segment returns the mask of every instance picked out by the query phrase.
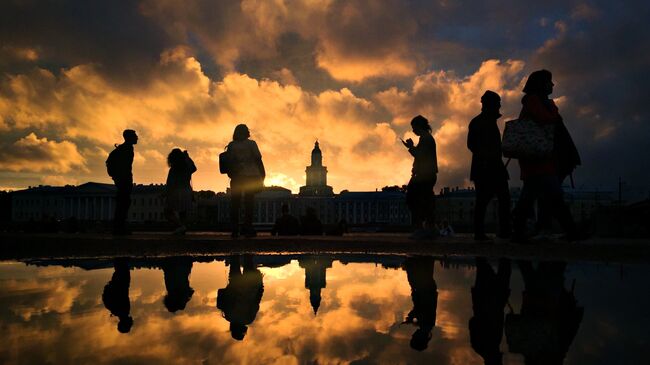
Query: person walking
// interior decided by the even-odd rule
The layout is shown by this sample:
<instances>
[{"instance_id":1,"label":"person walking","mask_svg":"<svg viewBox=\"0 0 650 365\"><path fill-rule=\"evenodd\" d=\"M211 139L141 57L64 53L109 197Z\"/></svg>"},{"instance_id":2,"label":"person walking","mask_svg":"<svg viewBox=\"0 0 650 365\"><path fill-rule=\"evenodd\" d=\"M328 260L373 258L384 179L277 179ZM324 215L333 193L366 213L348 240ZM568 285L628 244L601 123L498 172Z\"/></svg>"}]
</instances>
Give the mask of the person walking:
<instances>
[{"instance_id":1,"label":"person walking","mask_svg":"<svg viewBox=\"0 0 650 365\"><path fill-rule=\"evenodd\" d=\"M431 132L431 128L427 119L420 115L412 118L411 125L413 132L420 138L416 147L410 138L402 142L414 159L411 178L407 186L406 201L413 217L413 222L415 226L415 230L411 237L413 239L426 239L436 237L438 232L435 228L435 222L433 212L433 203L434 195L433 188L436 182L438 169L437 165L436 144Z\"/></svg>"},{"instance_id":2,"label":"person walking","mask_svg":"<svg viewBox=\"0 0 650 365\"><path fill-rule=\"evenodd\" d=\"M183 151L178 148L174 148L169 154L167 160L169 170L166 185L166 203L165 212L168 220L177 227L172 233L179 235L185 234L187 229L186 224L187 213L192 207L193 195L191 183L192 174L198 170L190 157L188 151Z\"/></svg>"},{"instance_id":3,"label":"person walking","mask_svg":"<svg viewBox=\"0 0 650 365\"><path fill-rule=\"evenodd\" d=\"M245 124L240 124L235 127L233 137L233 141L228 144L227 150L231 157L232 164L230 173L231 181L230 185L232 236L234 238L238 237L240 233L247 237L252 237L257 236L252 224L253 220L254 198L255 194L263 189L263 183L265 176L265 169L262 160L262 155L255 141L250 139L250 132L248 128ZM240 210L242 199L244 207L244 223L240 230L239 224Z\"/></svg>"},{"instance_id":4,"label":"person walking","mask_svg":"<svg viewBox=\"0 0 650 365\"><path fill-rule=\"evenodd\" d=\"M124 142L120 145L116 145L114 150L110 153L106 161L107 171L109 175L113 180L116 187L116 204L113 225L113 235L126 235L130 233L126 225L129 210L131 203L131 195L133 188L133 183L132 166L134 155L134 150L133 146L138 143L138 136L134 130L128 129L123 131Z\"/></svg>"},{"instance_id":5,"label":"person walking","mask_svg":"<svg viewBox=\"0 0 650 365\"><path fill-rule=\"evenodd\" d=\"M475 241L488 242L492 240L485 234L485 226L484 222L487 207L492 198L496 196L498 201L499 215L499 231L497 236L501 238L509 238L511 233L510 220L510 195L508 183L509 176L502 159L501 136L497 122L500 117L501 98L497 93L487 90L481 98L482 109L480 114L470 121L466 147L472 152L472 159L470 175L470 180L475 183L476 197L474 215L474 237Z\"/></svg>"},{"instance_id":6,"label":"person walking","mask_svg":"<svg viewBox=\"0 0 650 365\"><path fill-rule=\"evenodd\" d=\"M541 225L548 226L554 215L557 219L566 233L566 240L573 241L580 239L573 219L569 209L564 200L561 183L581 162L577 149L565 125L556 105L549 97L553 90L552 73L547 70L540 70L532 73L528 78L523 90L525 95L522 99L522 109L518 119L529 119L542 125L554 125L554 143L552 156L540 159L534 159L520 158L519 162L523 184L519 200L514 212L514 230L513 241L521 243L527 242L525 229L529 212L533 211L533 204L537 199L540 209L539 219L545 220Z\"/></svg>"}]
</instances>

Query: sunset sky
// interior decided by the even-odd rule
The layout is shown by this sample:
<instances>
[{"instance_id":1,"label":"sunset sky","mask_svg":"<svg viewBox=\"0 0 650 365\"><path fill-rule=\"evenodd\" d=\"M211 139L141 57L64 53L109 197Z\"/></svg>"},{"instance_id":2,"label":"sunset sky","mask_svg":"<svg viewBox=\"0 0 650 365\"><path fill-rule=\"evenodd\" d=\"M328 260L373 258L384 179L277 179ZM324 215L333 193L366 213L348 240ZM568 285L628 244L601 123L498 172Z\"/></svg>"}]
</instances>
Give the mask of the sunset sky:
<instances>
[{"instance_id":1,"label":"sunset sky","mask_svg":"<svg viewBox=\"0 0 650 365\"><path fill-rule=\"evenodd\" d=\"M133 168L136 183L162 183L167 173L165 157L174 146L189 150L199 169L193 179L193 188L224 191L229 180L218 172L217 157L229 140L236 124L247 123L262 152L267 171L266 185L283 185L296 193L304 178L314 140L319 139L333 189L368 190L408 182L412 160L398 139L412 137L408 123L418 113L430 119L437 144L440 170L437 186L468 186L470 155L466 147L467 124L480 110L479 96L488 88L501 94L504 114L499 126L519 113L522 83L531 71L545 67L554 73L556 101L581 153L584 165L575 173L577 186L613 188L620 176L630 184L649 186L650 176L648 86L650 82L650 3L646 1L524 1L270 0L214 1L202 0L80 1L49 1L9 0L0 2L0 189L17 189L39 184L62 185L89 181L110 182L103 162L125 128L135 129L140 136ZM517 163L511 165L512 184L519 184Z\"/></svg>"}]
</instances>

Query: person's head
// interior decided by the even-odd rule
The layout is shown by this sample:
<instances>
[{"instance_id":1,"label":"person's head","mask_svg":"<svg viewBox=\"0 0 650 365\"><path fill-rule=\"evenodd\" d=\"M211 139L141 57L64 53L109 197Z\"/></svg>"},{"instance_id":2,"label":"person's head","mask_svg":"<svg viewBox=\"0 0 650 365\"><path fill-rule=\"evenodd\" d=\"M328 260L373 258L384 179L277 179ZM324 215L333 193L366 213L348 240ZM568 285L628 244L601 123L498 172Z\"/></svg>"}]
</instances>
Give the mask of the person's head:
<instances>
[{"instance_id":1,"label":"person's head","mask_svg":"<svg viewBox=\"0 0 650 365\"><path fill-rule=\"evenodd\" d=\"M247 328L246 325L239 323L235 322L231 322L230 327L231 337L236 340L241 341L243 340L247 332Z\"/></svg>"},{"instance_id":2,"label":"person's head","mask_svg":"<svg viewBox=\"0 0 650 365\"><path fill-rule=\"evenodd\" d=\"M282 204L281 209L282 214L285 215L289 213L289 206L286 204Z\"/></svg>"},{"instance_id":3,"label":"person's head","mask_svg":"<svg viewBox=\"0 0 650 365\"><path fill-rule=\"evenodd\" d=\"M482 111L487 112L499 112L501 105L501 99L499 95L493 91L487 90L481 98L482 107Z\"/></svg>"},{"instance_id":4,"label":"person's head","mask_svg":"<svg viewBox=\"0 0 650 365\"><path fill-rule=\"evenodd\" d=\"M542 69L534 72L530 74L523 89L524 94L533 94L542 96L546 96L550 95L553 91L552 73L548 70Z\"/></svg>"},{"instance_id":5,"label":"person's head","mask_svg":"<svg viewBox=\"0 0 650 365\"><path fill-rule=\"evenodd\" d=\"M123 131L123 136L125 143L132 144L137 144L138 138L138 137L135 131L130 129L127 129Z\"/></svg>"},{"instance_id":6,"label":"person's head","mask_svg":"<svg viewBox=\"0 0 650 365\"><path fill-rule=\"evenodd\" d=\"M422 351L426 349L431 338L432 337L431 332L428 328L418 328L413 334L410 343L410 347L417 351Z\"/></svg>"},{"instance_id":7,"label":"person's head","mask_svg":"<svg viewBox=\"0 0 650 365\"><path fill-rule=\"evenodd\" d=\"M169 167L177 166L180 164L182 164L185 159L185 155L183 151L179 148L174 148L169 154L167 158L167 162Z\"/></svg>"},{"instance_id":8,"label":"person's head","mask_svg":"<svg viewBox=\"0 0 650 365\"><path fill-rule=\"evenodd\" d=\"M414 134L421 136L425 134L426 133L430 133L432 129L431 128L428 121L424 116L418 115L411 120L411 126Z\"/></svg>"},{"instance_id":9,"label":"person's head","mask_svg":"<svg viewBox=\"0 0 650 365\"><path fill-rule=\"evenodd\" d=\"M245 124L240 124L235 127L235 129L233 135L233 141L239 141L248 139L250 136L250 132L248 128Z\"/></svg>"},{"instance_id":10,"label":"person's head","mask_svg":"<svg viewBox=\"0 0 650 365\"><path fill-rule=\"evenodd\" d=\"M184 293L175 293L171 294L169 293L164 297L163 301L164 305L169 312L173 313L180 310L184 310L187 304L190 300L194 291L190 287L190 290Z\"/></svg>"},{"instance_id":11,"label":"person's head","mask_svg":"<svg viewBox=\"0 0 650 365\"><path fill-rule=\"evenodd\" d=\"M133 325L133 318L130 316L126 316L124 317L120 317L117 326L118 331L121 333L128 333L132 327Z\"/></svg>"}]
</instances>

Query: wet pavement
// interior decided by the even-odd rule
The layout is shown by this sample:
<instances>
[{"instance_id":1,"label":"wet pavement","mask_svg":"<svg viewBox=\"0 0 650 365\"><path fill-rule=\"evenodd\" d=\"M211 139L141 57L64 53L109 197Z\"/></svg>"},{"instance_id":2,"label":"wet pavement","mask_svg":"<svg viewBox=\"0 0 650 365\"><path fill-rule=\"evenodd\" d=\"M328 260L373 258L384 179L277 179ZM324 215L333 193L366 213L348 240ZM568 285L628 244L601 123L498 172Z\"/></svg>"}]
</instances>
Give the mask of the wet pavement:
<instances>
[{"instance_id":1,"label":"wet pavement","mask_svg":"<svg viewBox=\"0 0 650 365\"><path fill-rule=\"evenodd\" d=\"M335 364L641 364L647 360L650 296L650 264L613 264L550 260L494 259L401 254L340 253L334 254L232 254L192 256L31 259L0 261L0 326L4 345L0 347L0 364L37 363L69 364L79 363Z\"/></svg>"}]
</instances>

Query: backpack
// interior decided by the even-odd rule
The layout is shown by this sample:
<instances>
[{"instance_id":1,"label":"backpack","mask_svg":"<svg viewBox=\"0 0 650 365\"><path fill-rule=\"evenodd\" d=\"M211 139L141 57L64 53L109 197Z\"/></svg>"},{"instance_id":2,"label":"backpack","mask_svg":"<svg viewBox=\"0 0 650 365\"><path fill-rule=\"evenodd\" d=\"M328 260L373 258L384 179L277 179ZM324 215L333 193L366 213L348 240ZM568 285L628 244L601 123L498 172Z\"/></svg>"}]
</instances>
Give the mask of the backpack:
<instances>
[{"instance_id":1,"label":"backpack","mask_svg":"<svg viewBox=\"0 0 650 365\"><path fill-rule=\"evenodd\" d=\"M221 174L226 174L229 176L231 175L233 168L233 163L234 163L232 154L229 150L227 146L225 150L225 151L219 154L219 170Z\"/></svg>"},{"instance_id":2,"label":"backpack","mask_svg":"<svg viewBox=\"0 0 650 365\"><path fill-rule=\"evenodd\" d=\"M110 152L106 161L106 166L108 175L113 178L118 175L120 170L121 154L120 145L115 145L114 150Z\"/></svg>"}]
</instances>

